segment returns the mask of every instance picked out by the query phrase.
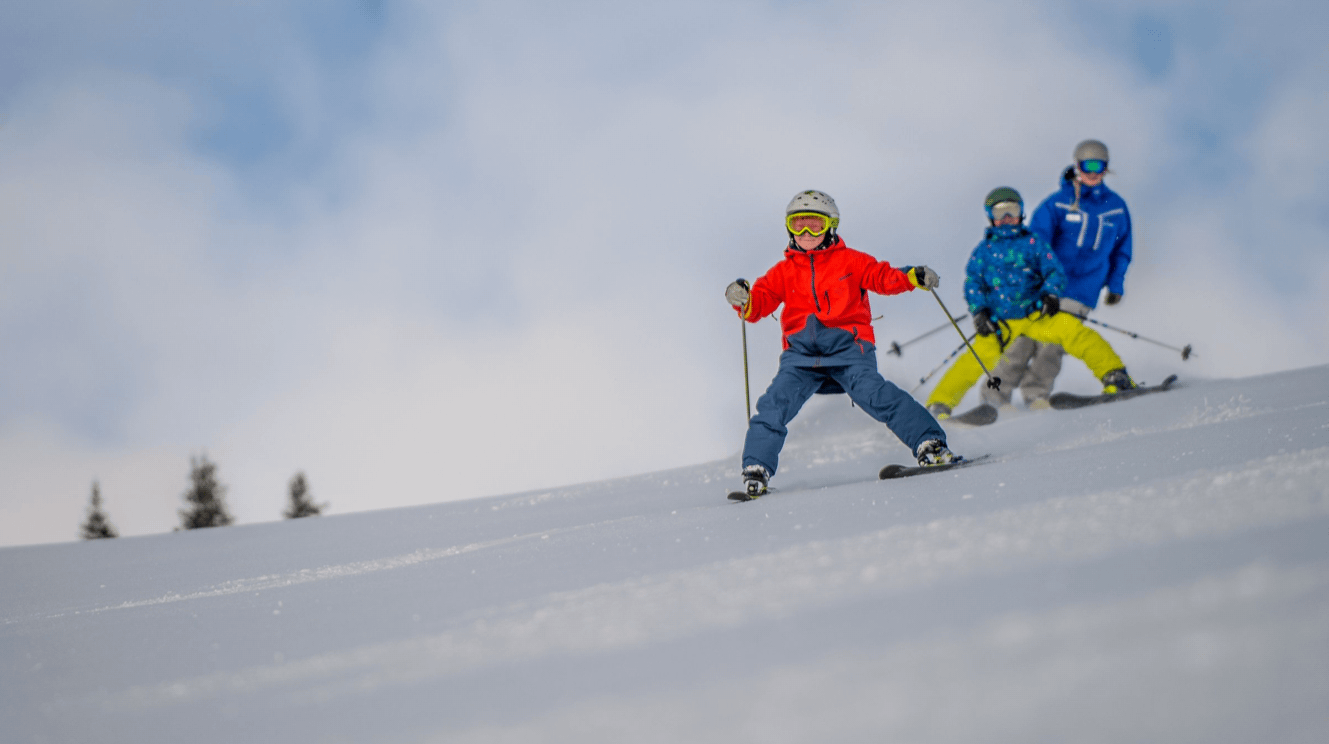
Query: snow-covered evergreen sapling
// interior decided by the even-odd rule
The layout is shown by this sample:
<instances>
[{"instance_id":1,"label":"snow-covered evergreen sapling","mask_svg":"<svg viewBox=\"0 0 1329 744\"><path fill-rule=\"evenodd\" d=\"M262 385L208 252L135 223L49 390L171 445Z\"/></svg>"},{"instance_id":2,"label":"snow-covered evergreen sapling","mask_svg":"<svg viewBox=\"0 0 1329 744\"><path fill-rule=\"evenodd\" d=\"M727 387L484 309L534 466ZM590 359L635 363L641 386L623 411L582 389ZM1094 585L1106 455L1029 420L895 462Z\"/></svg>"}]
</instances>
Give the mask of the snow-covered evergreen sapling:
<instances>
[{"instance_id":1,"label":"snow-covered evergreen sapling","mask_svg":"<svg viewBox=\"0 0 1329 744\"><path fill-rule=\"evenodd\" d=\"M80 537L86 540L110 538L118 537L118 533L110 522L102 507L102 500L98 482L93 482L86 520L80 525Z\"/></svg>"},{"instance_id":2,"label":"snow-covered evergreen sapling","mask_svg":"<svg viewBox=\"0 0 1329 744\"><path fill-rule=\"evenodd\" d=\"M188 530L230 525L234 520L227 509L224 499L226 488L218 482L216 475L216 465L208 460L206 455L195 458L191 457L190 489L183 495L189 507L179 511L182 520L181 529Z\"/></svg>"},{"instance_id":3,"label":"snow-covered evergreen sapling","mask_svg":"<svg viewBox=\"0 0 1329 744\"><path fill-rule=\"evenodd\" d=\"M289 502L287 509L283 512L283 516L288 519L293 519L320 515L330 504L316 504L310 495L306 477L303 472L298 472L288 484Z\"/></svg>"}]
</instances>

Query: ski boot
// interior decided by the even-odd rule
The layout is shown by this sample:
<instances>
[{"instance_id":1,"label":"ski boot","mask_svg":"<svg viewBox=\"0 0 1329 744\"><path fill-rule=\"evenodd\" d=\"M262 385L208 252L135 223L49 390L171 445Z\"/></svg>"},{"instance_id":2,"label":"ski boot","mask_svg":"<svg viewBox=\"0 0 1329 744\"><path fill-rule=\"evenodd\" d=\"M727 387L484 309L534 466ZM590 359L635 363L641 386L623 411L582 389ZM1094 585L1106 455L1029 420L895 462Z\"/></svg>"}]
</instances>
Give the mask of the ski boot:
<instances>
[{"instance_id":1,"label":"ski boot","mask_svg":"<svg viewBox=\"0 0 1329 744\"><path fill-rule=\"evenodd\" d=\"M1101 381L1104 385L1103 394L1110 395L1136 388L1137 386L1128 374L1124 367L1108 372L1103 376Z\"/></svg>"},{"instance_id":2,"label":"ski boot","mask_svg":"<svg viewBox=\"0 0 1329 744\"><path fill-rule=\"evenodd\" d=\"M963 459L950 451L942 440L926 440L917 447L916 455L919 466L926 467L953 463Z\"/></svg>"},{"instance_id":3,"label":"ski boot","mask_svg":"<svg viewBox=\"0 0 1329 744\"><path fill-rule=\"evenodd\" d=\"M767 493L767 485L771 474L761 465L751 465L744 468L742 472L744 483L745 491L750 498L756 498Z\"/></svg>"},{"instance_id":4,"label":"ski boot","mask_svg":"<svg viewBox=\"0 0 1329 744\"><path fill-rule=\"evenodd\" d=\"M952 411L951 407L939 402L935 402L927 406L927 410L938 420L942 420L950 418Z\"/></svg>"}]
</instances>

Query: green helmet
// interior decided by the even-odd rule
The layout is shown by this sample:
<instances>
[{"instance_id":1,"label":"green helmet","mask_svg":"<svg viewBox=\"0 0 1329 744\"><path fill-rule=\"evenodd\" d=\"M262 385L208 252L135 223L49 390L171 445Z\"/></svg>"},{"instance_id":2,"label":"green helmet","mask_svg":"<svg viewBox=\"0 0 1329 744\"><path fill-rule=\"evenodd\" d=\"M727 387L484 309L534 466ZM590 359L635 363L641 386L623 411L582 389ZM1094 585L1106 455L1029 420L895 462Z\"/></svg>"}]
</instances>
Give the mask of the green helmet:
<instances>
[{"instance_id":1,"label":"green helmet","mask_svg":"<svg viewBox=\"0 0 1329 744\"><path fill-rule=\"evenodd\" d=\"M996 188L989 192L984 201L984 209L990 210L996 203L1011 201L1023 204L1022 198L1018 191L1010 187L1004 186Z\"/></svg>"},{"instance_id":2,"label":"green helmet","mask_svg":"<svg viewBox=\"0 0 1329 744\"><path fill-rule=\"evenodd\" d=\"M1020 222L1024 221L1023 201L1019 193L1015 189L1003 186L996 188L989 192L984 201L984 206L991 223L995 225L999 219L1006 215L1017 216ZM1001 205L1008 205L1013 203L1018 206L1014 209L1008 206L1003 206L998 210L993 209Z\"/></svg>"}]
</instances>

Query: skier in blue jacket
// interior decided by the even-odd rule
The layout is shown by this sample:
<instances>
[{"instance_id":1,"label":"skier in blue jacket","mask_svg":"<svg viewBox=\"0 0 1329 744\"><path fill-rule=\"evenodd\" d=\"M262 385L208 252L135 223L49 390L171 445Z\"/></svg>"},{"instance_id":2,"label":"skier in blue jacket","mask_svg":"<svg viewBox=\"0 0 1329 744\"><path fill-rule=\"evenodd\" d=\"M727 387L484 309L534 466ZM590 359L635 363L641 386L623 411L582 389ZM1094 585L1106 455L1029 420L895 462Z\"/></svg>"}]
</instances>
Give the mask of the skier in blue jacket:
<instances>
[{"instance_id":1,"label":"skier in blue jacket","mask_svg":"<svg viewBox=\"0 0 1329 744\"><path fill-rule=\"evenodd\" d=\"M1108 171L1108 149L1101 141L1085 140L1077 145L1073 153L1074 163L1063 172L1060 189L1042 202L1032 214L1028 228L1051 245L1065 272L1067 284L1059 310L1084 318L1096 307L1101 293L1106 289L1106 304L1115 306L1124 296L1124 278L1132 256L1132 239L1130 215L1124 200L1102 182ZM1013 391L1018 387L1030 408L1045 408L1056 377L1062 366L1063 347L1055 344L1040 343L1024 336L1013 341L992 374L1004 381L999 389L983 388L983 401L997 407L1010 404Z\"/></svg>"}]
</instances>

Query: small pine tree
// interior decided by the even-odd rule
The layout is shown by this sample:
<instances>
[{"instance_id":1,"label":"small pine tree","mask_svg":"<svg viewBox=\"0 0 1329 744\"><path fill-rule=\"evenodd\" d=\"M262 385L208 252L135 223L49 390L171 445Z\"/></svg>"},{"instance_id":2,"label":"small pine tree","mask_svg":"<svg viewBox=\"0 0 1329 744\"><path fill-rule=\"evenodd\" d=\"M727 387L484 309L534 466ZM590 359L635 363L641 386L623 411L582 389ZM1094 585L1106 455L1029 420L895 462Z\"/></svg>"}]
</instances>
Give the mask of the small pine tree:
<instances>
[{"instance_id":1,"label":"small pine tree","mask_svg":"<svg viewBox=\"0 0 1329 744\"><path fill-rule=\"evenodd\" d=\"M328 508L329 504L315 504L310 495L306 478L303 472L299 472L289 481L289 503L287 509L283 512L283 516L288 519L294 519L320 515L324 509Z\"/></svg>"},{"instance_id":2,"label":"small pine tree","mask_svg":"<svg viewBox=\"0 0 1329 744\"><path fill-rule=\"evenodd\" d=\"M178 511L182 521L182 529L189 530L230 525L235 520L229 513L224 500L226 489L216 478L216 465L208 460L205 455L195 458L191 457L190 489L183 496L190 507Z\"/></svg>"},{"instance_id":3,"label":"small pine tree","mask_svg":"<svg viewBox=\"0 0 1329 744\"><path fill-rule=\"evenodd\" d=\"M118 537L118 533L110 522L102 507L102 499L99 488L99 482L93 481L86 521L80 527L80 535L82 539L88 540Z\"/></svg>"}]
</instances>

